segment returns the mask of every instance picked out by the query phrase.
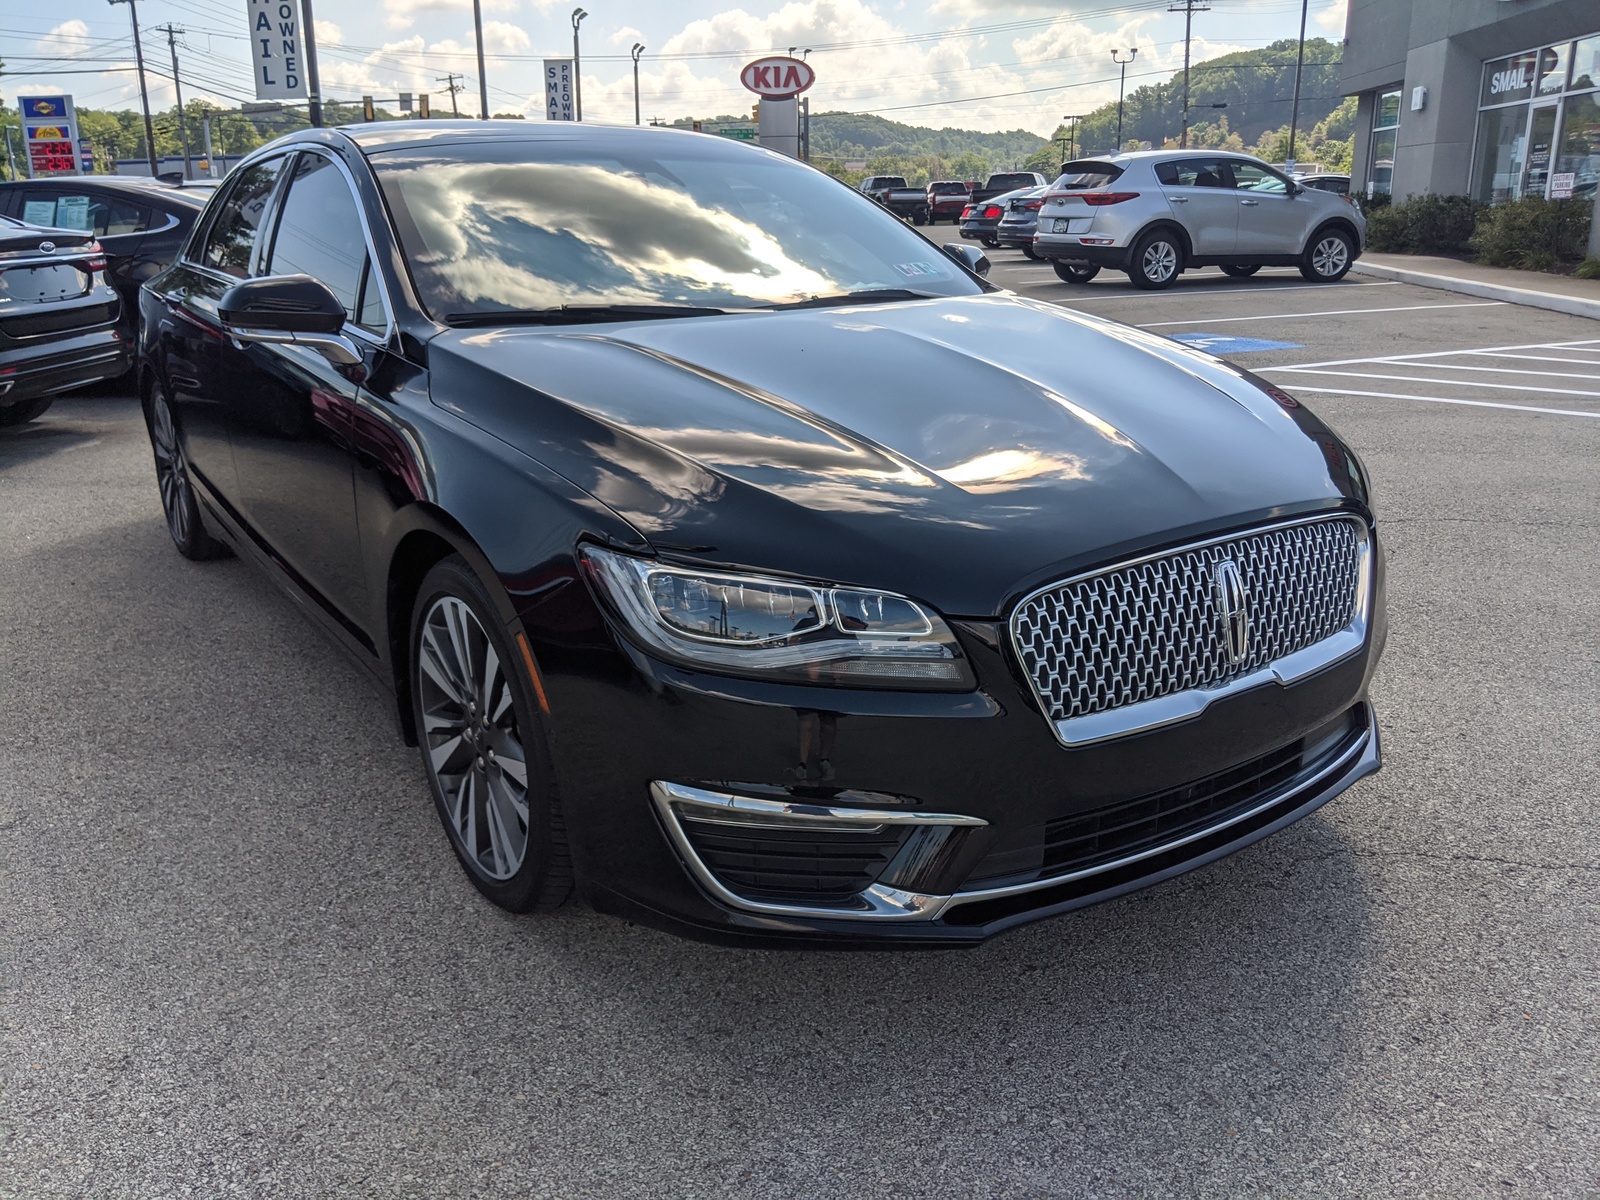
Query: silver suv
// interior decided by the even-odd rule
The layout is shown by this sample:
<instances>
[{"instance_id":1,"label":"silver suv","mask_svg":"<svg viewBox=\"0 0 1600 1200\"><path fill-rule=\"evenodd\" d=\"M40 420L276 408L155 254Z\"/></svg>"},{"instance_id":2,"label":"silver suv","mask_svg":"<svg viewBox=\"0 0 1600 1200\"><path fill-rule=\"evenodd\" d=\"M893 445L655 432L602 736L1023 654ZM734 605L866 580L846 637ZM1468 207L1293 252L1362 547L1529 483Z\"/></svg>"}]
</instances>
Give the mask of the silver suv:
<instances>
[{"instance_id":1,"label":"silver suv","mask_svg":"<svg viewBox=\"0 0 1600 1200\"><path fill-rule=\"evenodd\" d=\"M1303 186L1256 158L1210 150L1134 152L1068 163L1046 193L1033 246L1038 257L1051 259L1059 277L1066 282L1088 282L1103 266L1125 271L1136 286L1148 289L1168 288L1185 268L1215 265L1231 276L1248 277L1264 265L1295 265L1308 280L1331 283L1343 277L1364 246L1365 218L1346 198Z\"/></svg>"}]
</instances>

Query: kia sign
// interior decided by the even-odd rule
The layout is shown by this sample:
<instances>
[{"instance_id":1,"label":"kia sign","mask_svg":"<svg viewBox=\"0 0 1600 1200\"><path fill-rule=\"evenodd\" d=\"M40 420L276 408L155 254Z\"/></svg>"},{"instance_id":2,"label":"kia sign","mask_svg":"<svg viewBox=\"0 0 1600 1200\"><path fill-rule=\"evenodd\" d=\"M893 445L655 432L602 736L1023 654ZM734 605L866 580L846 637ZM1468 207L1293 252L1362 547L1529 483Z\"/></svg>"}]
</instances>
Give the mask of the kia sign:
<instances>
[{"instance_id":1,"label":"kia sign","mask_svg":"<svg viewBox=\"0 0 1600 1200\"><path fill-rule=\"evenodd\" d=\"M794 98L811 87L815 78L814 70L804 61L786 56L773 56L754 61L743 68L740 78L744 87L765 99L781 100Z\"/></svg>"}]
</instances>

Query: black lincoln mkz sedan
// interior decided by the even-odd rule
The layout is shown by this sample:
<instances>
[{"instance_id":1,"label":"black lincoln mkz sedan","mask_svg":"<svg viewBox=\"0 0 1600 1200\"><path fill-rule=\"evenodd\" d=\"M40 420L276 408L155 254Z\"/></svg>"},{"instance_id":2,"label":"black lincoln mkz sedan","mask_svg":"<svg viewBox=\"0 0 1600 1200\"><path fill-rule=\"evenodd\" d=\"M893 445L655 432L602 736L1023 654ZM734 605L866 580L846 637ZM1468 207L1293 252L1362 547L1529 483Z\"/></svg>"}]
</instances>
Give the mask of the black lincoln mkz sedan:
<instances>
[{"instance_id":1,"label":"black lincoln mkz sedan","mask_svg":"<svg viewBox=\"0 0 1600 1200\"><path fill-rule=\"evenodd\" d=\"M169 529L181 553L198 560L233 550L257 562L393 695L401 734L416 745L446 832L472 883L506 909L549 908L577 888L596 907L697 937L745 943L956 945L1167 878L1241 848L1304 816L1380 765L1368 686L1384 640L1382 560L1363 465L1334 433L1289 395L1239 369L1159 337L993 289L975 248L940 248L843 184L782 156L685 131L436 121L299 132L259 150L217 193L176 264L142 290L141 387Z\"/></svg>"}]
</instances>

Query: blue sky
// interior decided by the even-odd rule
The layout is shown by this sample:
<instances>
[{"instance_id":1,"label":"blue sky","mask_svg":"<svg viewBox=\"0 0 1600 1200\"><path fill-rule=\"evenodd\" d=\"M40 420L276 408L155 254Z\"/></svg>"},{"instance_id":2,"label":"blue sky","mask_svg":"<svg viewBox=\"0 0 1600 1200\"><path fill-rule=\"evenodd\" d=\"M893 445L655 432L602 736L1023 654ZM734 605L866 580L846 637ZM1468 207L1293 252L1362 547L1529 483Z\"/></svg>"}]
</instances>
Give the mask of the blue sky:
<instances>
[{"instance_id":1,"label":"blue sky","mask_svg":"<svg viewBox=\"0 0 1600 1200\"><path fill-rule=\"evenodd\" d=\"M593 121L633 120L632 44L645 43L640 80L644 119L747 111L752 97L737 84L740 65L762 53L807 47L818 79L811 93L813 111L868 111L913 124L1050 133L1066 113L1085 112L1117 95L1112 49L1138 48L1128 87L1163 77L1182 65L1183 16L1167 11L1169 0L1083 0L981 4L966 0L809 0L736 6L717 0L584 0L591 15L582 23L584 112ZM470 0L315 0L324 94L343 99L431 91L435 113L450 109L440 78L452 71L466 75L461 111L476 114L477 94ZM97 0L58 0L50 4L9 4L0 21L0 50L8 70L0 85L8 105L19 95L68 91L88 107L130 107L138 103L132 56L128 6ZM157 26L175 25L186 98L205 96L227 106L252 97L244 0L139 0L147 66L169 71L167 37ZM571 55L573 0L482 0L491 110L543 114L540 59ZM1298 35L1301 0L1215 0L1194 18L1195 60ZM1343 38L1345 0L1310 0L1307 34ZM152 104L171 105L170 83L152 75Z\"/></svg>"}]
</instances>

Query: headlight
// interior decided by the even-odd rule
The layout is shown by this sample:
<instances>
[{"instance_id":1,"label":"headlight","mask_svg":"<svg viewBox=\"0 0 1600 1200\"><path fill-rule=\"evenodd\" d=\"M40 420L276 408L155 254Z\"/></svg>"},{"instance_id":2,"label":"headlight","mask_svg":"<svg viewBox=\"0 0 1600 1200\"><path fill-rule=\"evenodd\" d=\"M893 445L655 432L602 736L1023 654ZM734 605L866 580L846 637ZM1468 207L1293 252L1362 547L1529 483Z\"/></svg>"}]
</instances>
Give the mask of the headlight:
<instances>
[{"instance_id":1,"label":"headlight","mask_svg":"<svg viewBox=\"0 0 1600 1200\"><path fill-rule=\"evenodd\" d=\"M670 661L711 671L811 684L927 690L971 690L976 684L951 630L937 614L909 599L892 594L812 585L788 580L690 570L587 546L578 553L586 573L630 636L644 648Z\"/></svg>"}]
</instances>

